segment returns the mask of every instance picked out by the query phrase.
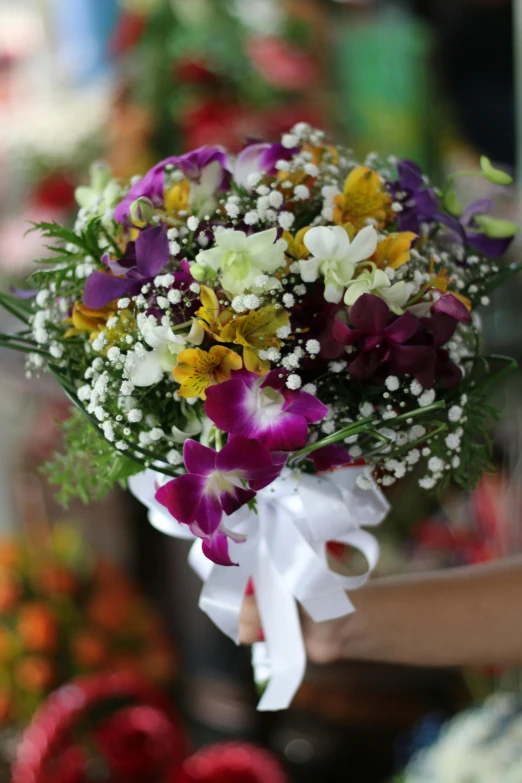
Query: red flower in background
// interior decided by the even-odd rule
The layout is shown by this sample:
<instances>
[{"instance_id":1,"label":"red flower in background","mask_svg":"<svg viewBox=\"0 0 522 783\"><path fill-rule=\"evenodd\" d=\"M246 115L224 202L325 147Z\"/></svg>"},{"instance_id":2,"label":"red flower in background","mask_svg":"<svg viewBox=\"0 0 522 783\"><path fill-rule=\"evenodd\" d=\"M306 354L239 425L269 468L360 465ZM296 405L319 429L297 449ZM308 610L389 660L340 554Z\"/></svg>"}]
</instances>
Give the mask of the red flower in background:
<instances>
[{"instance_id":1,"label":"red flower in background","mask_svg":"<svg viewBox=\"0 0 522 783\"><path fill-rule=\"evenodd\" d=\"M184 58L179 61L174 63L173 74L175 81L183 84L206 85L212 84L218 82L218 77L208 68L206 63L203 59L197 58Z\"/></svg>"},{"instance_id":2,"label":"red flower in background","mask_svg":"<svg viewBox=\"0 0 522 783\"><path fill-rule=\"evenodd\" d=\"M287 778L280 765L270 754L255 746L247 744L231 743L209 747L201 751L190 758L184 763L183 768L180 772L167 779L166 783L287 783Z\"/></svg>"},{"instance_id":3,"label":"red flower in background","mask_svg":"<svg viewBox=\"0 0 522 783\"><path fill-rule=\"evenodd\" d=\"M125 53L131 49L138 43L141 38L146 26L146 16L137 13L127 12L123 12L119 17L109 46L109 50L111 54L117 55Z\"/></svg>"},{"instance_id":4,"label":"red flower in background","mask_svg":"<svg viewBox=\"0 0 522 783\"><path fill-rule=\"evenodd\" d=\"M35 208L64 211L68 211L75 208L75 198L74 196L76 184L71 175L65 172L56 171L44 176L37 184L32 197L32 201Z\"/></svg>"},{"instance_id":5,"label":"red flower in background","mask_svg":"<svg viewBox=\"0 0 522 783\"><path fill-rule=\"evenodd\" d=\"M305 90L318 78L318 67L314 57L305 51L293 48L280 38L274 37L255 37L246 42L246 52L255 68L267 83L280 88L295 91Z\"/></svg>"}]
</instances>

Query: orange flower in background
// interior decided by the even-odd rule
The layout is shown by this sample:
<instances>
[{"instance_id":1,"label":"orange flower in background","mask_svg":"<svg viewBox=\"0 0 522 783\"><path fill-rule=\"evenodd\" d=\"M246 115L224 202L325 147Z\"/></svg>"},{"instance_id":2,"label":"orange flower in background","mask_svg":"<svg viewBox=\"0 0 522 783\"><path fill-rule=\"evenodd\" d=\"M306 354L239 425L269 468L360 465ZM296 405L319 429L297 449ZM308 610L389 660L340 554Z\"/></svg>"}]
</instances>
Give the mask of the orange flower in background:
<instances>
[{"instance_id":1,"label":"orange flower in background","mask_svg":"<svg viewBox=\"0 0 522 783\"><path fill-rule=\"evenodd\" d=\"M3 613L9 610L17 601L20 595L20 588L16 581L4 574L0 578L0 613Z\"/></svg>"},{"instance_id":2,"label":"orange flower in background","mask_svg":"<svg viewBox=\"0 0 522 783\"><path fill-rule=\"evenodd\" d=\"M102 635L91 629L78 632L72 641L72 648L73 656L81 667L92 668L98 668L108 661L108 651L107 644Z\"/></svg>"},{"instance_id":3,"label":"orange flower in background","mask_svg":"<svg viewBox=\"0 0 522 783\"><path fill-rule=\"evenodd\" d=\"M132 605L129 599L125 594L100 591L90 602L87 609L87 615L89 619L103 628L110 631L117 631L124 623L128 622L130 612L132 611Z\"/></svg>"},{"instance_id":4,"label":"orange flower in background","mask_svg":"<svg viewBox=\"0 0 522 783\"><path fill-rule=\"evenodd\" d=\"M57 594L70 595L74 594L78 587L78 580L76 576L71 570L57 564L53 564L42 568L37 577L37 582L44 592L52 594Z\"/></svg>"},{"instance_id":5,"label":"orange flower in background","mask_svg":"<svg viewBox=\"0 0 522 783\"><path fill-rule=\"evenodd\" d=\"M0 664L6 661L12 657L16 650L16 643L13 635L0 625Z\"/></svg>"},{"instance_id":6,"label":"orange flower in background","mask_svg":"<svg viewBox=\"0 0 522 783\"><path fill-rule=\"evenodd\" d=\"M9 541L0 543L0 568L5 568L10 569L17 565L20 559L21 551L18 545Z\"/></svg>"},{"instance_id":7,"label":"orange flower in background","mask_svg":"<svg viewBox=\"0 0 522 783\"><path fill-rule=\"evenodd\" d=\"M270 362L259 357L259 352L274 347L279 349L280 341L276 336L278 328L289 325L289 314L281 308L277 309L272 304L254 311L250 311L247 315L241 316L232 321L222 330L220 339L224 342L237 344L243 346L243 359L245 368L250 371L265 374L270 370Z\"/></svg>"},{"instance_id":8,"label":"orange flower in background","mask_svg":"<svg viewBox=\"0 0 522 783\"><path fill-rule=\"evenodd\" d=\"M417 235L411 232L399 232L390 234L383 240L378 243L376 251L372 259L380 269L390 268L397 269L410 259L410 252L411 246Z\"/></svg>"},{"instance_id":9,"label":"orange flower in background","mask_svg":"<svg viewBox=\"0 0 522 783\"><path fill-rule=\"evenodd\" d=\"M199 397L204 400L206 399L206 389L210 386L229 380L232 371L241 369L243 363L241 357L235 352L223 346L213 346L208 352L198 348L183 350L178 357L178 364L173 370L173 374L176 381L181 384L178 394L183 397Z\"/></svg>"},{"instance_id":10,"label":"orange flower in background","mask_svg":"<svg viewBox=\"0 0 522 783\"><path fill-rule=\"evenodd\" d=\"M112 304L107 305L104 307L96 310L87 307L80 302L74 304L72 315L70 318L65 319L64 323L68 324L72 327L65 333L64 337L70 337L85 333L91 333L98 332L105 327L107 320L113 316L117 311Z\"/></svg>"},{"instance_id":11,"label":"orange flower in background","mask_svg":"<svg viewBox=\"0 0 522 783\"><path fill-rule=\"evenodd\" d=\"M374 221L377 227L382 228L385 224L390 212L391 197L386 193L381 179L379 175L366 166L358 166L350 172L345 181L343 193L334 197L334 222L339 225L350 224L359 230L368 225L370 221Z\"/></svg>"},{"instance_id":12,"label":"orange flower in background","mask_svg":"<svg viewBox=\"0 0 522 783\"><path fill-rule=\"evenodd\" d=\"M28 656L19 661L15 667L15 679L17 684L30 691L40 692L46 690L52 685L56 675L54 668L48 660L39 656Z\"/></svg>"},{"instance_id":13,"label":"orange flower in background","mask_svg":"<svg viewBox=\"0 0 522 783\"><path fill-rule=\"evenodd\" d=\"M30 650L50 652L56 648L58 635L56 619L50 610L44 603L32 602L24 605L20 608L17 626L18 633L24 645Z\"/></svg>"}]
</instances>

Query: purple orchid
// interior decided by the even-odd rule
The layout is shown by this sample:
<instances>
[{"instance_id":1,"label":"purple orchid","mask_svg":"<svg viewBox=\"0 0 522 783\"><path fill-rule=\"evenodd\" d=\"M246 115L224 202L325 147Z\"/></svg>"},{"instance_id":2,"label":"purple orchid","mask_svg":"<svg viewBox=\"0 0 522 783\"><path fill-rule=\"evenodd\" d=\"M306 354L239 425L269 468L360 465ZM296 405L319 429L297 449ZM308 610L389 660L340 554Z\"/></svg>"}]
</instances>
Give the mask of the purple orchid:
<instances>
[{"instance_id":1,"label":"purple orchid","mask_svg":"<svg viewBox=\"0 0 522 783\"><path fill-rule=\"evenodd\" d=\"M252 183L249 178L253 174L265 174L269 176L273 176L277 173L276 164L278 160L289 160L298 152L298 148L289 148L285 147L280 143L256 143L246 146L239 154L235 162L234 177L235 182L248 190L252 190Z\"/></svg>"},{"instance_id":2,"label":"purple orchid","mask_svg":"<svg viewBox=\"0 0 522 783\"><path fill-rule=\"evenodd\" d=\"M261 377L255 373L240 370L232 373L231 379L208 389L205 410L209 418L222 430L234 435L239 434L258 439L271 451L292 451L303 447L307 441L308 424L320 421L328 412L328 408L313 395L302 391L294 391L286 388L286 375L275 369L265 377Z\"/></svg>"},{"instance_id":3,"label":"purple orchid","mask_svg":"<svg viewBox=\"0 0 522 783\"><path fill-rule=\"evenodd\" d=\"M394 200L402 206L402 211L397 214L397 219L399 230L420 233L422 223L441 223L453 231L464 240L464 231L458 220L441 209L439 199L433 189L426 184L420 166L409 160L402 160L397 163L398 181L391 184L391 192Z\"/></svg>"},{"instance_id":4,"label":"purple orchid","mask_svg":"<svg viewBox=\"0 0 522 783\"><path fill-rule=\"evenodd\" d=\"M108 268L107 272L95 271L87 278L83 296L83 302L88 308L99 309L115 299L139 294L143 285L152 280L163 268L169 260L169 244L165 227L159 226L142 230L136 241L128 243L124 258L112 260L107 252L101 260Z\"/></svg>"},{"instance_id":5,"label":"purple orchid","mask_svg":"<svg viewBox=\"0 0 522 783\"><path fill-rule=\"evenodd\" d=\"M479 199L469 204L464 210L460 220L465 232L466 243L472 247L480 253L491 258L497 258L503 256L512 242L514 237L500 238L492 238L480 232L474 218L480 215L489 214L493 208L493 202L489 199Z\"/></svg>"},{"instance_id":6,"label":"purple orchid","mask_svg":"<svg viewBox=\"0 0 522 783\"><path fill-rule=\"evenodd\" d=\"M208 558L221 565L233 565L228 553L228 537L233 537L222 525L223 512L229 516L256 496L256 491L268 485L279 475L284 463L279 454L274 459L267 448L260 441L239 436L230 439L219 453L193 440L187 440L184 445L184 460L187 473L170 481L158 489L155 496L157 501L166 507L177 521L190 526L192 532L203 540L203 551Z\"/></svg>"},{"instance_id":7,"label":"purple orchid","mask_svg":"<svg viewBox=\"0 0 522 783\"><path fill-rule=\"evenodd\" d=\"M358 298L350 310L351 328L337 319L334 325L334 337L339 343L357 348L357 356L348 366L349 373L356 378L364 379L374 376L383 365L388 365L392 371L412 374L426 389L432 385L435 371L435 356L431 347L407 344L418 332L420 321L408 311L389 323L391 313L387 304L380 298L371 294L364 294Z\"/></svg>"},{"instance_id":8,"label":"purple orchid","mask_svg":"<svg viewBox=\"0 0 522 783\"><path fill-rule=\"evenodd\" d=\"M191 181L198 184L211 173L216 174L214 185L216 190L226 189L229 182L228 157L224 151L216 147L202 147L180 156L172 156L161 161L148 171L141 180L131 187L127 196L115 209L115 220L121 223L128 221L130 206L137 199L141 197L149 198L154 205L158 207L164 204L164 195L165 169L168 165L176 167ZM213 173L209 167L213 164L217 164L211 168L218 170Z\"/></svg>"}]
</instances>

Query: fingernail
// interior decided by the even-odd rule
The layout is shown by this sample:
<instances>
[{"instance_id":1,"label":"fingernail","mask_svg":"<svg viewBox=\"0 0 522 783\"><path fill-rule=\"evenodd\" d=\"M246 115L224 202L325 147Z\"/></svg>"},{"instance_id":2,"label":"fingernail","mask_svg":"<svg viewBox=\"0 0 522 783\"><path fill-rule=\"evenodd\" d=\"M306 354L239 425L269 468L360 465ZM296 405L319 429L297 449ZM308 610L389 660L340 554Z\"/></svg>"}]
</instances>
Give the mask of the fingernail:
<instances>
[{"instance_id":1,"label":"fingernail","mask_svg":"<svg viewBox=\"0 0 522 783\"><path fill-rule=\"evenodd\" d=\"M254 593L254 587L252 579L249 579L246 587L245 594L248 595L253 595Z\"/></svg>"},{"instance_id":2,"label":"fingernail","mask_svg":"<svg viewBox=\"0 0 522 783\"><path fill-rule=\"evenodd\" d=\"M257 640L263 642L265 641L265 637L264 633L262 629L259 629L257 636Z\"/></svg>"}]
</instances>

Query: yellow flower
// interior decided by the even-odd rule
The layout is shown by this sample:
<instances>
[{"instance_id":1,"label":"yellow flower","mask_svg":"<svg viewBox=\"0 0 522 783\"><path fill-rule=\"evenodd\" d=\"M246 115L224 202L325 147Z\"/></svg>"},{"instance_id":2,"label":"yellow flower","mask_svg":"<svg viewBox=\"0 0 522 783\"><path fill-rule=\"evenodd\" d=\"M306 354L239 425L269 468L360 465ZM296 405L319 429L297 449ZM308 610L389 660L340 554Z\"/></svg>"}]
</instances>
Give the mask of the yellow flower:
<instances>
[{"instance_id":1,"label":"yellow flower","mask_svg":"<svg viewBox=\"0 0 522 783\"><path fill-rule=\"evenodd\" d=\"M393 269L397 269L409 260L411 244L418 236L411 232L390 233L384 240L378 243L377 248L372 260L374 260L378 268L383 269L388 267Z\"/></svg>"},{"instance_id":2,"label":"yellow flower","mask_svg":"<svg viewBox=\"0 0 522 783\"><path fill-rule=\"evenodd\" d=\"M173 370L173 374L176 381L181 384L178 394L182 397L199 397L204 400L206 399L206 389L210 386L229 380L231 371L242 369L242 359L238 354L224 346L214 346L207 352L198 348L187 349L181 352L178 357L178 364Z\"/></svg>"},{"instance_id":3,"label":"yellow flower","mask_svg":"<svg viewBox=\"0 0 522 783\"><path fill-rule=\"evenodd\" d=\"M185 179L180 182L173 185L165 194L165 211L169 214L176 213L189 209L190 183Z\"/></svg>"},{"instance_id":4,"label":"yellow flower","mask_svg":"<svg viewBox=\"0 0 522 783\"><path fill-rule=\"evenodd\" d=\"M368 224L366 220L371 219L377 221L377 227L383 228L389 213L390 196L386 193L379 175L365 166L359 166L351 172L346 179L344 186L343 193L334 197L334 222L339 225L349 223L359 230Z\"/></svg>"},{"instance_id":5,"label":"yellow flower","mask_svg":"<svg viewBox=\"0 0 522 783\"><path fill-rule=\"evenodd\" d=\"M277 309L272 305L268 305L231 321L222 331L219 339L224 342L234 343L243 346L243 359L246 370L266 375L270 368L270 362L259 358L259 351L268 349L272 347L279 348L280 340L276 337L276 333L279 328L288 325L289 314L281 308Z\"/></svg>"},{"instance_id":6,"label":"yellow flower","mask_svg":"<svg viewBox=\"0 0 522 783\"><path fill-rule=\"evenodd\" d=\"M305 234L311 229L310 225L302 228L294 235L287 231L283 232L282 238L286 241L288 246L285 252L294 260L299 260L307 258L310 254L303 242Z\"/></svg>"},{"instance_id":7,"label":"yellow flower","mask_svg":"<svg viewBox=\"0 0 522 783\"><path fill-rule=\"evenodd\" d=\"M63 335L66 337L76 336L83 333L88 333L90 334L97 333L105 327L107 320L113 316L116 311L113 305L109 304L102 308L98 309L94 309L88 308L80 302L76 302L73 307L72 317L65 319L65 323L72 327Z\"/></svg>"},{"instance_id":8,"label":"yellow flower","mask_svg":"<svg viewBox=\"0 0 522 783\"><path fill-rule=\"evenodd\" d=\"M232 317L232 311L228 309L221 312L219 302L214 290L202 285L200 295L201 307L196 311L195 316L199 321L204 330L210 333L218 339L223 327Z\"/></svg>"}]
</instances>

